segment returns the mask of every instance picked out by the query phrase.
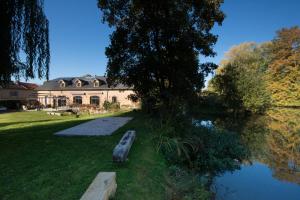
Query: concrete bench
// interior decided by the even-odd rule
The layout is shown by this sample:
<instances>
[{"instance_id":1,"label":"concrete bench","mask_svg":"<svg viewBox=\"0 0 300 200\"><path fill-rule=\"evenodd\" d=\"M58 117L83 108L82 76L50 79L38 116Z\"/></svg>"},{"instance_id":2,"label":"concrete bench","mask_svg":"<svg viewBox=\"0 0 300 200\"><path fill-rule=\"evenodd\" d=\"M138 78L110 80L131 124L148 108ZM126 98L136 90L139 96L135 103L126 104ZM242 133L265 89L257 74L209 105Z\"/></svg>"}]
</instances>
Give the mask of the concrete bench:
<instances>
[{"instance_id":1,"label":"concrete bench","mask_svg":"<svg viewBox=\"0 0 300 200\"><path fill-rule=\"evenodd\" d=\"M116 147L114 148L113 153L113 161L116 162L122 162L126 161L128 154L132 145L134 141L136 136L136 132L134 130L130 130L125 133Z\"/></svg>"},{"instance_id":2,"label":"concrete bench","mask_svg":"<svg viewBox=\"0 0 300 200\"><path fill-rule=\"evenodd\" d=\"M117 188L116 179L116 173L114 172L100 172L93 181L80 199L81 200L108 200L114 196Z\"/></svg>"}]
</instances>

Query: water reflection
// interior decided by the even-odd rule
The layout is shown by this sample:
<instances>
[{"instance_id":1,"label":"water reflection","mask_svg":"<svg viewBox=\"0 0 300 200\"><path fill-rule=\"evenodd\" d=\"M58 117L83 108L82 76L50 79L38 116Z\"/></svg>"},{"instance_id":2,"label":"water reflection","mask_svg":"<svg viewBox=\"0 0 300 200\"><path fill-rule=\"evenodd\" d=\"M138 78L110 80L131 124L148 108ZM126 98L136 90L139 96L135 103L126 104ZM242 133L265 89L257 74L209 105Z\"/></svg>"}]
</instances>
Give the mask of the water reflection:
<instances>
[{"instance_id":1,"label":"water reflection","mask_svg":"<svg viewBox=\"0 0 300 200\"><path fill-rule=\"evenodd\" d=\"M227 173L216 179L215 187L217 194L217 199L296 199L300 199L300 110L294 109L276 109L267 112L265 116L256 116L246 119L233 120L229 118L227 119L221 118L213 119L214 126L231 130L241 134L241 138L244 145L248 148L251 155L250 160L254 164L250 165L245 162L241 169L231 173ZM247 194L251 198L247 198Z\"/></svg>"},{"instance_id":2,"label":"water reflection","mask_svg":"<svg viewBox=\"0 0 300 200\"><path fill-rule=\"evenodd\" d=\"M213 122L210 120L197 120L193 119L192 122L193 125L197 127L198 127L213 128L214 126Z\"/></svg>"},{"instance_id":3,"label":"water reflection","mask_svg":"<svg viewBox=\"0 0 300 200\"><path fill-rule=\"evenodd\" d=\"M217 179L215 185L216 199L219 200L299 200L300 190L298 185L294 183L288 182L283 182L273 177L272 172L266 165L258 162L256 162L251 165L246 165L242 166L241 170L238 170L233 173L226 173L222 176Z\"/></svg>"}]
</instances>

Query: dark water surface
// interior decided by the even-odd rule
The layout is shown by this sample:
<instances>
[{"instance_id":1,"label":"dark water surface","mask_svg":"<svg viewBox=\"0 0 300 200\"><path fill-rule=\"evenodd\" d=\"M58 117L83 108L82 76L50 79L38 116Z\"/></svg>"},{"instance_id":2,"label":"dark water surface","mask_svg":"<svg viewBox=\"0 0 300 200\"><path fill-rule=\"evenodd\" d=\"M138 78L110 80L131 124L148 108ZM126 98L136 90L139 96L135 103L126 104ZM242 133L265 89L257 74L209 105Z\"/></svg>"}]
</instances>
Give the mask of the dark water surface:
<instances>
[{"instance_id":1,"label":"dark water surface","mask_svg":"<svg viewBox=\"0 0 300 200\"><path fill-rule=\"evenodd\" d=\"M215 191L217 200L300 200L300 109L277 109L269 111L263 116L254 116L250 118L235 120L223 118L212 118L204 120L210 120L215 128L226 129L240 134L242 142L250 151L250 159L246 161L242 164L241 169L231 172L227 172L214 179L213 190Z\"/></svg>"}]
</instances>

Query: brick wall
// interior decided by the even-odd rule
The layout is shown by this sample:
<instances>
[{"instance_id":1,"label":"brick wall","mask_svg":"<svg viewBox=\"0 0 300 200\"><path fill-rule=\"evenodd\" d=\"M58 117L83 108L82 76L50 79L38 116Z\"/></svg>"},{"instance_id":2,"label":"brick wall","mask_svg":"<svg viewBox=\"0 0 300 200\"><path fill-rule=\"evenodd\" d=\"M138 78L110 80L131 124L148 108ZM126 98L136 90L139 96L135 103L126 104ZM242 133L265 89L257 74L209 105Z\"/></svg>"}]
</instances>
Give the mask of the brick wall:
<instances>
[{"instance_id":1,"label":"brick wall","mask_svg":"<svg viewBox=\"0 0 300 200\"><path fill-rule=\"evenodd\" d=\"M53 100L55 97L64 96L66 97L66 104L69 105L73 104L73 97L76 96L80 96L82 99L82 104L90 104L90 97L93 96L98 96L100 100L100 107L102 107L105 100L112 102L112 98L115 97L117 98L117 102L119 102L121 107L135 107L138 105L129 99L128 100L128 95L133 94L135 93L131 90L100 90L84 91L80 90L76 91L67 91L61 90L63 91L37 91L37 100L43 105L49 105L53 106Z\"/></svg>"},{"instance_id":2,"label":"brick wall","mask_svg":"<svg viewBox=\"0 0 300 200\"><path fill-rule=\"evenodd\" d=\"M28 99L34 92L33 90L17 89L0 89L0 100L5 100L3 101L10 100L17 100L24 101Z\"/></svg>"}]
</instances>

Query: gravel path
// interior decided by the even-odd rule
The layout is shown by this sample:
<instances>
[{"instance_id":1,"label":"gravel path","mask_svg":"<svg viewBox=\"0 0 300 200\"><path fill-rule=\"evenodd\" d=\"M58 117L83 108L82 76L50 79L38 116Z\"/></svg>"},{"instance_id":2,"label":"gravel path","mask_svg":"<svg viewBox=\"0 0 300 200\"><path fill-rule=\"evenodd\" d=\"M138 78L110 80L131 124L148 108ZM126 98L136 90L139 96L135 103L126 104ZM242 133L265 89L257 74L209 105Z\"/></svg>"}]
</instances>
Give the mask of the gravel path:
<instances>
[{"instance_id":1,"label":"gravel path","mask_svg":"<svg viewBox=\"0 0 300 200\"><path fill-rule=\"evenodd\" d=\"M101 118L97 119L81 124L78 125L55 133L55 135L64 136L101 136L110 135L115 131L124 125L133 118L131 117L103 117L105 118Z\"/></svg>"}]
</instances>

